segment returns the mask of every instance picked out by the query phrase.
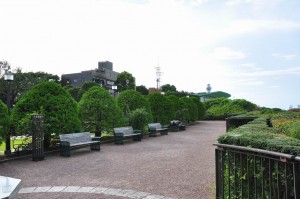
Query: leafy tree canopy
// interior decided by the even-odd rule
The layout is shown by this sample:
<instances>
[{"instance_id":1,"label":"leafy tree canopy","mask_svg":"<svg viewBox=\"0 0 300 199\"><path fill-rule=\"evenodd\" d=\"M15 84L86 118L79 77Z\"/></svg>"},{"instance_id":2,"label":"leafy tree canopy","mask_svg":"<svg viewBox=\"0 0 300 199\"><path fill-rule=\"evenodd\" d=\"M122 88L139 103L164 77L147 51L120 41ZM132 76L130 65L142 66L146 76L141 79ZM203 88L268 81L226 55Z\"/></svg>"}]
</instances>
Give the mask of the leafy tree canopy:
<instances>
[{"instance_id":1,"label":"leafy tree canopy","mask_svg":"<svg viewBox=\"0 0 300 199\"><path fill-rule=\"evenodd\" d=\"M115 100L108 91L103 88L98 86L91 87L87 92L85 92L82 98L78 104L79 115L85 130L93 132L99 137L103 131L111 131L115 127L122 126L124 123L124 118L122 112L118 106Z\"/></svg>"},{"instance_id":2,"label":"leafy tree canopy","mask_svg":"<svg viewBox=\"0 0 300 199\"><path fill-rule=\"evenodd\" d=\"M119 86L118 87L118 91L121 92L125 90L131 89L135 89L135 79L132 75L132 74L125 71L123 72L121 72L118 76L116 82L115 80L115 85Z\"/></svg>"},{"instance_id":3,"label":"leafy tree canopy","mask_svg":"<svg viewBox=\"0 0 300 199\"><path fill-rule=\"evenodd\" d=\"M117 99L117 103L118 105L124 113L125 114L129 112L139 108L144 108L150 115L150 106L148 102L144 96L138 92L134 90L125 90L118 95Z\"/></svg>"},{"instance_id":4,"label":"leafy tree canopy","mask_svg":"<svg viewBox=\"0 0 300 199\"><path fill-rule=\"evenodd\" d=\"M91 88L95 86L101 87L100 86L98 83L92 82L85 82L82 86L78 92L77 96L78 102L86 91L87 92L90 88Z\"/></svg>"},{"instance_id":5,"label":"leafy tree canopy","mask_svg":"<svg viewBox=\"0 0 300 199\"><path fill-rule=\"evenodd\" d=\"M148 95L149 94L149 90L143 85L139 85L141 86L136 86L136 91L137 91L143 95Z\"/></svg>"},{"instance_id":6,"label":"leafy tree canopy","mask_svg":"<svg viewBox=\"0 0 300 199\"><path fill-rule=\"evenodd\" d=\"M174 119L175 115L174 107L173 106L171 101L161 94L159 93L150 93L147 97L148 100L150 104L151 111L153 115L153 118L154 122L159 122L162 124L169 124L170 121Z\"/></svg>"},{"instance_id":7,"label":"leafy tree canopy","mask_svg":"<svg viewBox=\"0 0 300 199\"><path fill-rule=\"evenodd\" d=\"M14 71L14 79L11 83L10 81L11 86L12 96L12 104L15 104L22 94L29 90L39 83L51 81L58 83L60 78L56 75L49 74L44 72L25 72L25 73L19 68ZM5 83L4 78L3 76L0 80L0 97L2 101L6 100L7 93L6 82Z\"/></svg>"},{"instance_id":8,"label":"leafy tree canopy","mask_svg":"<svg viewBox=\"0 0 300 199\"><path fill-rule=\"evenodd\" d=\"M78 132L81 130L80 120L79 119L77 109L77 105L76 101L72 98L70 94L58 84L54 82L44 82L35 86L30 90L25 93L18 101L14 107L12 113L12 121L18 133L26 133L22 127L21 121L24 121L24 118L28 117L28 114L37 113L44 114L45 118L44 117L45 129L44 131L45 135L45 142L48 143L50 139L52 133L59 134Z\"/></svg>"},{"instance_id":9,"label":"leafy tree canopy","mask_svg":"<svg viewBox=\"0 0 300 199\"><path fill-rule=\"evenodd\" d=\"M177 92L176 87L174 85L166 84L162 86L161 87L162 91L165 92Z\"/></svg>"},{"instance_id":10,"label":"leafy tree canopy","mask_svg":"<svg viewBox=\"0 0 300 199\"><path fill-rule=\"evenodd\" d=\"M225 92L221 91L217 91L215 92L207 93L205 92L196 94L192 94L195 96L209 98L227 98L231 97L231 95Z\"/></svg>"}]
</instances>

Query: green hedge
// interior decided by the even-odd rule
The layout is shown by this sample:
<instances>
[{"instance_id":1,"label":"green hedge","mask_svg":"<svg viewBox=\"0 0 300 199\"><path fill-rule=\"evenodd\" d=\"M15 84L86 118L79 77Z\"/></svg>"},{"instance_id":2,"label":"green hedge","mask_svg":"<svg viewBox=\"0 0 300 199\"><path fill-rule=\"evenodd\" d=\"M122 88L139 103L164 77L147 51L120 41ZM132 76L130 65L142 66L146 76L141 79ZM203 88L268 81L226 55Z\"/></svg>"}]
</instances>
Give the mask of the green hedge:
<instances>
[{"instance_id":1,"label":"green hedge","mask_svg":"<svg viewBox=\"0 0 300 199\"><path fill-rule=\"evenodd\" d=\"M223 135L218 138L218 142L224 144L243 146L279 152L300 156L300 143L299 139L292 138L284 134L280 128L276 127L268 127L266 122L266 118L261 117L247 124L233 130Z\"/></svg>"}]
</instances>

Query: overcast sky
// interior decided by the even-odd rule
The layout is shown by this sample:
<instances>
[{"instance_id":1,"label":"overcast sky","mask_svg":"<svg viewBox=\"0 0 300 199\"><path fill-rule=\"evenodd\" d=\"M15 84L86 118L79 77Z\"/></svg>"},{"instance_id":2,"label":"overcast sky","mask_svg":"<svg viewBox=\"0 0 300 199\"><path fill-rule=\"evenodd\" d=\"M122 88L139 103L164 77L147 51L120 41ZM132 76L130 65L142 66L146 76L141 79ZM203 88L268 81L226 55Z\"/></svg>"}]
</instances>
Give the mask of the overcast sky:
<instances>
[{"instance_id":1,"label":"overcast sky","mask_svg":"<svg viewBox=\"0 0 300 199\"><path fill-rule=\"evenodd\" d=\"M156 87L156 72L155 67L160 66L162 74L161 79L161 84L173 84L179 91L198 92L204 92L208 83L212 85L212 91L223 91L231 94L233 99L246 99L260 106L275 107L286 109L300 105L300 0L138 0L0 0L0 22L1 26L0 37L0 60L7 60L15 68L20 67L24 71L42 71L59 75L78 72L96 68L98 61L113 61L114 70L118 72L127 71L135 75L137 85L144 85L148 87Z\"/></svg>"}]
</instances>

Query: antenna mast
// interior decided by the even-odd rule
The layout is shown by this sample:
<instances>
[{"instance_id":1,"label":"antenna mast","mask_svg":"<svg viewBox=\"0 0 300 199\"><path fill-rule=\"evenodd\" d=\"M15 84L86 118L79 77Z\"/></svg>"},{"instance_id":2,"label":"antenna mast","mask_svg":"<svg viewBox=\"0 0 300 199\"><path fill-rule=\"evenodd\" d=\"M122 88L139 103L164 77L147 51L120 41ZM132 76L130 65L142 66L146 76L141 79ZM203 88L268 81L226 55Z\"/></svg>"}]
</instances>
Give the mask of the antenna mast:
<instances>
[{"instance_id":1,"label":"antenna mast","mask_svg":"<svg viewBox=\"0 0 300 199\"><path fill-rule=\"evenodd\" d=\"M157 89L158 91L160 89L160 85L162 73L160 67L160 66L156 67L155 66L156 71L156 75Z\"/></svg>"}]
</instances>

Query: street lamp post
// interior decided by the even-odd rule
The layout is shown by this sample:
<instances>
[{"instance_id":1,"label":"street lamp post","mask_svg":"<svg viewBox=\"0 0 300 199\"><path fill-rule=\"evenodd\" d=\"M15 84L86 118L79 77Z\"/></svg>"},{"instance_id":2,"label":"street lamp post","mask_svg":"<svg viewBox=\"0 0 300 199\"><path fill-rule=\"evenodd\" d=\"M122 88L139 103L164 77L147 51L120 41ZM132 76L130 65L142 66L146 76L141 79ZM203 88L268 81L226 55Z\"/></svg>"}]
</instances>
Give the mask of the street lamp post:
<instances>
[{"instance_id":1,"label":"street lamp post","mask_svg":"<svg viewBox=\"0 0 300 199\"><path fill-rule=\"evenodd\" d=\"M14 79L14 74L9 71L7 71L4 75L4 79L7 83L7 100L8 114L10 114L11 102L11 83ZM8 126L6 138L6 149L4 153L6 154L4 155L10 155L11 153L10 137L10 133L11 129L10 126Z\"/></svg>"},{"instance_id":2,"label":"street lamp post","mask_svg":"<svg viewBox=\"0 0 300 199\"><path fill-rule=\"evenodd\" d=\"M113 85L112 87L114 98L116 96L117 92L117 85Z\"/></svg>"},{"instance_id":3,"label":"street lamp post","mask_svg":"<svg viewBox=\"0 0 300 199\"><path fill-rule=\"evenodd\" d=\"M126 86L127 90L129 86L128 83L129 85L129 80L127 78L126 80Z\"/></svg>"}]
</instances>

